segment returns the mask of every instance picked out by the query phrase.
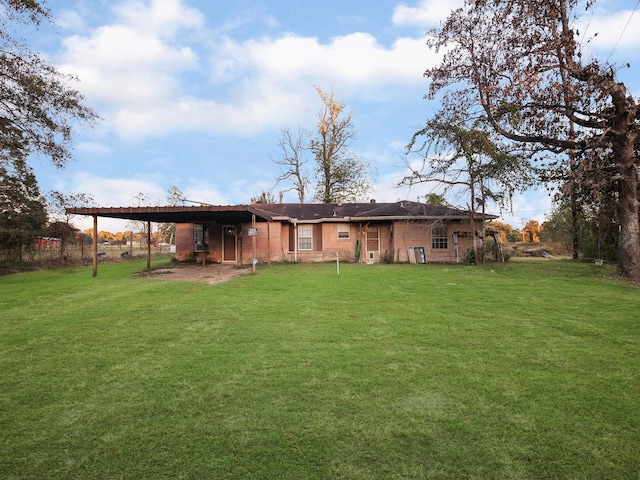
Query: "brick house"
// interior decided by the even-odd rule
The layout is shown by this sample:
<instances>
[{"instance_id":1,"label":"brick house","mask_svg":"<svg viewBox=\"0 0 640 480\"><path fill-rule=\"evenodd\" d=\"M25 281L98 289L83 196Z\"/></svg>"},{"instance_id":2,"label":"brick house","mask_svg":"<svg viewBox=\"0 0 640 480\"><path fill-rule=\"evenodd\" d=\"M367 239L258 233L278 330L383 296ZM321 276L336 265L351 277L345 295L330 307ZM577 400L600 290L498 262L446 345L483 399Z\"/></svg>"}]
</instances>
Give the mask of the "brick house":
<instances>
[{"instance_id":1,"label":"brick house","mask_svg":"<svg viewBox=\"0 0 640 480\"><path fill-rule=\"evenodd\" d=\"M90 215L94 217L94 245L98 234L98 217L118 218L153 223L176 223L176 260L196 258L204 263L213 262L249 265L256 259L259 263L282 262L318 262L335 260L338 256L342 261L419 263L432 262L457 263L472 244L473 235L470 223L470 212L448 207L405 201L390 203L370 203L321 204L276 204L133 207L100 207L67 209L68 213L76 215ZM476 213L475 224L476 236L481 229L481 217ZM496 215L485 215L486 220L496 219ZM94 251L94 276L97 263ZM146 261L150 264L150 247Z\"/></svg>"},{"instance_id":2,"label":"brick house","mask_svg":"<svg viewBox=\"0 0 640 480\"><path fill-rule=\"evenodd\" d=\"M441 262L454 263L459 261L472 243L470 213L458 209L406 201L391 203L371 203L321 204L258 204L232 207L246 209L248 215L222 218L213 214L210 220L176 224L176 257L179 261L194 258L207 262L250 264L254 258L260 263L279 262L318 262L335 260L338 256L341 260L374 263L382 261L412 263ZM481 230L481 219L477 214L476 231ZM486 215L487 220L498 218L494 215Z\"/></svg>"}]
</instances>

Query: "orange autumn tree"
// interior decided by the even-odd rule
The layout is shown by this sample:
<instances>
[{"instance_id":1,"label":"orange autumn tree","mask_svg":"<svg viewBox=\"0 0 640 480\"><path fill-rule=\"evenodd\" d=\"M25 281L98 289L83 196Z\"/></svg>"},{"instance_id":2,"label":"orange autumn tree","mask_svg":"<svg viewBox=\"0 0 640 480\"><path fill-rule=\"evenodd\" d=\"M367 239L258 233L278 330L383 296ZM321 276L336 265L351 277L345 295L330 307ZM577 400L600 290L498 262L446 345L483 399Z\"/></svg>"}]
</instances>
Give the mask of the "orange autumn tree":
<instances>
[{"instance_id":1,"label":"orange autumn tree","mask_svg":"<svg viewBox=\"0 0 640 480\"><path fill-rule=\"evenodd\" d=\"M536 243L540 243L540 235L542 228L539 224L539 222L535 220L531 220L523 227L523 237L525 242Z\"/></svg>"}]
</instances>

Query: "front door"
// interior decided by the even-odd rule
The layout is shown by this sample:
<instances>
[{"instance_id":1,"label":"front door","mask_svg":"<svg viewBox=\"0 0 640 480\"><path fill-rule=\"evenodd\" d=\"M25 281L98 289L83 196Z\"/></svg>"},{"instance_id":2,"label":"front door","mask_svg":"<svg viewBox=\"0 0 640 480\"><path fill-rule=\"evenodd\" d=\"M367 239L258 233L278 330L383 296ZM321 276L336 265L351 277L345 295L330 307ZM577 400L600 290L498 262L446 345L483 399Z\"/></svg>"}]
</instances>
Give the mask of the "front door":
<instances>
[{"instance_id":1,"label":"front door","mask_svg":"<svg viewBox=\"0 0 640 480\"><path fill-rule=\"evenodd\" d=\"M237 227L234 225L224 225L222 231L222 262L237 262Z\"/></svg>"},{"instance_id":2,"label":"front door","mask_svg":"<svg viewBox=\"0 0 640 480\"><path fill-rule=\"evenodd\" d=\"M380 247L379 234L380 234L378 226L369 226L366 228L365 251L365 262L378 262L380 258Z\"/></svg>"}]
</instances>

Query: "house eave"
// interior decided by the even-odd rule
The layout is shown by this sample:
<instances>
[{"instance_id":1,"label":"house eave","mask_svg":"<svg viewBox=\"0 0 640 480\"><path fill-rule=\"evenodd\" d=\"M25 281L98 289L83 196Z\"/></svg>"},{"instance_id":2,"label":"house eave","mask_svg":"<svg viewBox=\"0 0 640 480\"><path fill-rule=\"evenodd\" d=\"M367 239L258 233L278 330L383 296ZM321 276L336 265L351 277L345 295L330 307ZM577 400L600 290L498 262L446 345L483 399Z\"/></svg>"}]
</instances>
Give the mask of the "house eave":
<instances>
[{"instance_id":1,"label":"house eave","mask_svg":"<svg viewBox=\"0 0 640 480\"><path fill-rule=\"evenodd\" d=\"M327 217L311 219L302 219L285 216L274 216L269 220L297 224L339 223L368 222L387 222L410 221L463 221L470 220L468 216L389 216L374 216L352 217ZM500 217L498 215L487 215L485 215L485 220L493 220ZM477 216L475 220L482 221L481 217Z\"/></svg>"}]
</instances>

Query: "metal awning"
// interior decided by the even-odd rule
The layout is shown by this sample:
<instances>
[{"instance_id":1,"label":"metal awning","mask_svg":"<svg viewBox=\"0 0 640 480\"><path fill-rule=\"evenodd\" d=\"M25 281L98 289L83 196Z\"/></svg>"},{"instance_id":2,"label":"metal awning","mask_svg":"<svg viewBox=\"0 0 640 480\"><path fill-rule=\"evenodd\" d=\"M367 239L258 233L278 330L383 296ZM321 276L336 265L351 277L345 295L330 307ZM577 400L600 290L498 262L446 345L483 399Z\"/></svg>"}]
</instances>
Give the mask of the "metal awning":
<instances>
[{"instance_id":1,"label":"metal awning","mask_svg":"<svg viewBox=\"0 0 640 480\"><path fill-rule=\"evenodd\" d=\"M159 223L234 223L251 221L253 214L266 220L263 213L247 205L220 206L210 205L206 206L169 206L147 207L104 207L70 208L65 211L69 214L123 219Z\"/></svg>"},{"instance_id":2,"label":"metal awning","mask_svg":"<svg viewBox=\"0 0 640 480\"><path fill-rule=\"evenodd\" d=\"M257 220L270 220L270 215L247 205L221 206L215 205L201 206L124 207L98 207L70 208L66 209L67 214L93 216L93 276L97 276L97 255L98 217L114 218L155 223L200 223L204 224L219 223L226 223L231 224L249 222ZM151 255L150 246L150 228L147 228L147 268L149 268Z\"/></svg>"}]
</instances>

